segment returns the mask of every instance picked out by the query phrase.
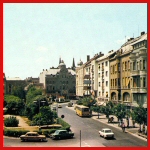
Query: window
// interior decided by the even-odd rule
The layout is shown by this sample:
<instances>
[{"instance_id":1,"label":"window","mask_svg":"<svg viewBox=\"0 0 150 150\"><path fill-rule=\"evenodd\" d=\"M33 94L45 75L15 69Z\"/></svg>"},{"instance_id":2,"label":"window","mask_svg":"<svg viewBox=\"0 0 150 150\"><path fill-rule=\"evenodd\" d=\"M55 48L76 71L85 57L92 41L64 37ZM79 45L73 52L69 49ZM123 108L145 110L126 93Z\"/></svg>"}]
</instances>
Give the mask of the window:
<instances>
[{"instance_id":1,"label":"window","mask_svg":"<svg viewBox=\"0 0 150 150\"><path fill-rule=\"evenodd\" d=\"M100 74L99 72L99 76L100 78Z\"/></svg>"},{"instance_id":2,"label":"window","mask_svg":"<svg viewBox=\"0 0 150 150\"><path fill-rule=\"evenodd\" d=\"M128 61L128 69L130 69L130 61Z\"/></svg>"},{"instance_id":3,"label":"window","mask_svg":"<svg viewBox=\"0 0 150 150\"><path fill-rule=\"evenodd\" d=\"M109 65L108 64L107 60L105 63L105 66Z\"/></svg>"},{"instance_id":4,"label":"window","mask_svg":"<svg viewBox=\"0 0 150 150\"><path fill-rule=\"evenodd\" d=\"M123 85L122 83L123 88L124 86L124 77L122 80Z\"/></svg>"},{"instance_id":5,"label":"window","mask_svg":"<svg viewBox=\"0 0 150 150\"><path fill-rule=\"evenodd\" d=\"M127 70L127 62L125 62L125 70Z\"/></svg>"},{"instance_id":6,"label":"window","mask_svg":"<svg viewBox=\"0 0 150 150\"><path fill-rule=\"evenodd\" d=\"M111 67L111 75L112 73L112 65Z\"/></svg>"},{"instance_id":7,"label":"window","mask_svg":"<svg viewBox=\"0 0 150 150\"><path fill-rule=\"evenodd\" d=\"M133 70L136 70L136 66L134 61L133 64Z\"/></svg>"},{"instance_id":8,"label":"window","mask_svg":"<svg viewBox=\"0 0 150 150\"><path fill-rule=\"evenodd\" d=\"M146 61L144 59L143 61L143 68L145 71L146 67L146 63L145 65Z\"/></svg>"},{"instance_id":9,"label":"window","mask_svg":"<svg viewBox=\"0 0 150 150\"><path fill-rule=\"evenodd\" d=\"M100 88L100 84L101 84L99 81L99 86Z\"/></svg>"},{"instance_id":10,"label":"window","mask_svg":"<svg viewBox=\"0 0 150 150\"><path fill-rule=\"evenodd\" d=\"M120 72L120 63L118 63L118 72Z\"/></svg>"},{"instance_id":11,"label":"window","mask_svg":"<svg viewBox=\"0 0 150 150\"><path fill-rule=\"evenodd\" d=\"M146 79L147 78L143 77L143 87L146 87Z\"/></svg>"},{"instance_id":12,"label":"window","mask_svg":"<svg viewBox=\"0 0 150 150\"><path fill-rule=\"evenodd\" d=\"M111 88L112 86L112 78L111 80Z\"/></svg>"},{"instance_id":13,"label":"window","mask_svg":"<svg viewBox=\"0 0 150 150\"><path fill-rule=\"evenodd\" d=\"M106 88L108 85L108 81L106 81Z\"/></svg>"},{"instance_id":14,"label":"window","mask_svg":"<svg viewBox=\"0 0 150 150\"><path fill-rule=\"evenodd\" d=\"M108 75L108 71L106 71L106 78Z\"/></svg>"},{"instance_id":15,"label":"window","mask_svg":"<svg viewBox=\"0 0 150 150\"><path fill-rule=\"evenodd\" d=\"M101 92L99 92L99 96L101 96Z\"/></svg>"},{"instance_id":16,"label":"window","mask_svg":"<svg viewBox=\"0 0 150 150\"><path fill-rule=\"evenodd\" d=\"M125 66L123 61L123 69L122 67L123 71L125 70Z\"/></svg>"},{"instance_id":17,"label":"window","mask_svg":"<svg viewBox=\"0 0 150 150\"><path fill-rule=\"evenodd\" d=\"M117 79L115 79L115 86L117 86Z\"/></svg>"}]
</instances>

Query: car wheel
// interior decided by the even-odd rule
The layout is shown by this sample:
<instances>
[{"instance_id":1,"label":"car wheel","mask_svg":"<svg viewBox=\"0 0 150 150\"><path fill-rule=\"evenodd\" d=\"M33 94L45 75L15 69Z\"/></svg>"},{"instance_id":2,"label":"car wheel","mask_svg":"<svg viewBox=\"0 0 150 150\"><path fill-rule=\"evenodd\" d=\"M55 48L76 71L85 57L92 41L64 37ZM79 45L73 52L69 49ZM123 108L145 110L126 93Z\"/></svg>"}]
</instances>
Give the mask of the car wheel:
<instances>
[{"instance_id":1,"label":"car wheel","mask_svg":"<svg viewBox=\"0 0 150 150\"><path fill-rule=\"evenodd\" d=\"M61 138L62 137L58 137L59 141Z\"/></svg>"}]
</instances>

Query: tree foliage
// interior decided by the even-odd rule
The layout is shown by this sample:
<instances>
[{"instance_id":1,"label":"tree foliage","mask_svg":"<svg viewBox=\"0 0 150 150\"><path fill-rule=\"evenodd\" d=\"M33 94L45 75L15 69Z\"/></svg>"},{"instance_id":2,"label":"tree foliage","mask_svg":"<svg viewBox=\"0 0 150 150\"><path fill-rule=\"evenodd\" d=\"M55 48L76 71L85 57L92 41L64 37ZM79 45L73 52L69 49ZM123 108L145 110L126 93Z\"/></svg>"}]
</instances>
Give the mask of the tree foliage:
<instances>
[{"instance_id":1,"label":"tree foliage","mask_svg":"<svg viewBox=\"0 0 150 150\"><path fill-rule=\"evenodd\" d=\"M36 125L45 125L52 124L54 121L54 117L53 110L52 112L49 106L42 106L44 107L40 107L40 112L33 117L33 124ZM55 117L57 117L56 115Z\"/></svg>"},{"instance_id":2,"label":"tree foliage","mask_svg":"<svg viewBox=\"0 0 150 150\"><path fill-rule=\"evenodd\" d=\"M136 123L140 124L140 129L141 131L141 126L142 124L147 125L147 112L145 108L140 105L139 107L135 107L131 113L132 121L133 119Z\"/></svg>"},{"instance_id":3,"label":"tree foliage","mask_svg":"<svg viewBox=\"0 0 150 150\"><path fill-rule=\"evenodd\" d=\"M11 116L7 118L5 118L4 123L5 126L8 127L18 127L19 121L18 119L15 118L17 117Z\"/></svg>"},{"instance_id":4,"label":"tree foliage","mask_svg":"<svg viewBox=\"0 0 150 150\"><path fill-rule=\"evenodd\" d=\"M77 101L78 106L79 105L83 105L89 107L94 106L92 105L96 103L96 100L91 97L85 97Z\"/></svg>"},{"instance_id":5,"label":"tree foliage","mask_svg":"<svg viewBox=\"0 0 150 150\"><path fill-rule=\"evenodd\" d=\"M26 96L26 102L27 104L33 101L33 97L34 98L39 95L42 95L42 90L41 89L37 89L33 86L31 86L28 90Z\"/></svg>"},{"instance_id":6,"label":"tree foliage","mask_svg":"<svg viewBox=\"0 0 150 150\"><path fill-rule=\"evenodd\" d=\"M118 119L119 120L123 120L121 119L125 118L126 114L126 106L123 104L118 104L114 106L114 111L113 109L114 114Z\"/></svg>"},{"instance_id":7,"label":"tree foliage","mask_svg":"<svg viewBox=\"0 0 150 150\"><path fill-rule=\"evenodd\" d=\"M12 114L21 114L24 108L25 104L23 100L16 96L12 95L5 95L4 100L5 98L6 104L6 106L5 106L7 109L7 113Z\"/></svg>"},{"instance_id":8,"label":"tree foliage","mask_svg":"<svg viewBox=\"0 0 150 150\"><path fill-rule=\"evenodd\" d=\"M14 87L12 91L12 95L19 97L21 99L25 99L25 94L24 87L22 86L18 86Z\"/></svg>"}]
</instances>

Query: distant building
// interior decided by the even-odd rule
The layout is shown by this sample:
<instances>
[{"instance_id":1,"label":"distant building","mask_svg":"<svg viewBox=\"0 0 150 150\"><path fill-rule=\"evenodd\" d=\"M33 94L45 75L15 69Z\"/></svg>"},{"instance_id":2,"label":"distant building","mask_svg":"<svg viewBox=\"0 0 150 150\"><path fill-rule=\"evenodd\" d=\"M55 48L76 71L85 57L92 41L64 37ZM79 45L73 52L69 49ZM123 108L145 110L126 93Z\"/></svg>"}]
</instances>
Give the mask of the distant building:
<instances>
[{"instance_id":1,"label":"distant building","mask_svg":"<svg viewBox=\"0 0 150 150\"><path fill-rule=\"evenodd\" d=\"M21 79L22 78L17 77L9 78L10 77L5 77L5 94L12 94L13 90L14 89L19 86L25 87L27 85L26 81Z\"/></svg>"},{"instance_id":2,"label":"distant building","mask_svg":"<svg viewBox=\"0 0 150 150\"><path fill-rule=\"evenodd\" d=\"M66 66L63 60L59 59L59 66L56 68L52 67L48 70L46 69L45 71L43 68L43 72L40 73L39 78L39 83L42 83L45 90L45 94L48 96L59 97L64 96L62 97L68 98L75 97L76 94L75 85L76 74L74 70L75 68L74 58L73 60L73 64L71 68L66 68Z\"/></svg>"}]
</instances>

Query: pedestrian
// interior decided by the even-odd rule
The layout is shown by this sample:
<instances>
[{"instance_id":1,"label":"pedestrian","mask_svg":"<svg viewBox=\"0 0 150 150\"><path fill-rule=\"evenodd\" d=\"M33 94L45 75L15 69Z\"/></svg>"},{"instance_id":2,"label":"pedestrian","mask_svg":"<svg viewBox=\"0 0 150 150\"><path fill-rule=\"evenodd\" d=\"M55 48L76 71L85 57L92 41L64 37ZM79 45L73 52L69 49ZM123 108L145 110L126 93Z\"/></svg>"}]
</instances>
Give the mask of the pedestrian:
<instances>
[{"instance_id":1,"label":"pedestrian","mask_svg":"<svg viewBox=\"0 0 150 150\"><path fill-rule=\"evenodd\" d=\"M122 126L122 131L125 132L125 125L123 121Z\"/></svg>"}]
</instances>

